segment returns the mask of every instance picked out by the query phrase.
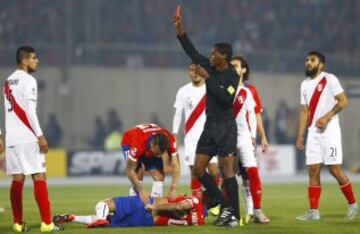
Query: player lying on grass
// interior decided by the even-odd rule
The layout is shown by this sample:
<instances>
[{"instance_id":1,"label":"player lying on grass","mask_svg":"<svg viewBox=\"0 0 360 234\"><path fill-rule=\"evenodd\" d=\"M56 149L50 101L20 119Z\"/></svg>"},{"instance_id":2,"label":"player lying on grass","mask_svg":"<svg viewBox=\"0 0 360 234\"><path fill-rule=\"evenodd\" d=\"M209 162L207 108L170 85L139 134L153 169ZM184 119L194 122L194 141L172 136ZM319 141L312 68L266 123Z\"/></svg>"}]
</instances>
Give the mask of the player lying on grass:
<instances>
[{"instance_id":1,"label":"player lying on grass","mask_svg":"<svg viewBox=\"0 0 360 234\"><path fill-rule=\"evenodd\" d=\"M150 197L150 203L146 205L142 202L139 196L136 196L124 196L116 197L98 202L95 207L95 215L80 216L71 214L59 215L55 215L52 220L56 223L65 223L72 222L86 224L88 228L105 227L153 226L180 225L204 225L203 204L198 198L191 196L181 195L172 200L167 197Z\"/></svg>"}]
</instances>

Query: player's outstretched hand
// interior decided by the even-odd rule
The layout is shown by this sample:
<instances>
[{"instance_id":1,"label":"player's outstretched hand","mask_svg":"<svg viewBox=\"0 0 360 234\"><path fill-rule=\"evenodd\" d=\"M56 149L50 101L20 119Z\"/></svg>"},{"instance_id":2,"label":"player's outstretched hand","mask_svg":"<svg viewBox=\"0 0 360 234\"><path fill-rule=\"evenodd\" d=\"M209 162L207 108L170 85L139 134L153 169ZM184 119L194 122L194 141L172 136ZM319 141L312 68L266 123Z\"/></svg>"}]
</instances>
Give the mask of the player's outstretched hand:
<instances>
[{"instance_id":1,"label":"player's outstretched hand","mask_svg":"<svg viewBox=\"0 0 360 234\"><path fill-rule=\"evenodd\" d=\"M48 149L48 144L46 139L43 135L39 137L38 138L38 142L40 150L40 152L44 154L47 153Z\"/></svg>"},{"instance_id":2,"label":"player's outstretched hand","mask_svg":"<svg viewBox=\"0 0 360 234\"><path fill-rule=\"evenodd\" d=\"M181 35L185 34L185 29L182 21L182 17L180 11L180 6L178 5L176 9L176 11L173 18L173 22L176 30L177 35L181 36Z\"/></svg>"},{"instance_id":3,"label":"player's outstretched hand","mask_svg":"<svg viewBox=\"0 0 360 234\"><path fill-rule=\"evenodd\" d=\"M209 77L209 73L207 72L205 68L204 68L200 65L195 65L195 74L198 75L203 78L206 79Z\"/></svg>"},{"instance_id":4,"label":"player's outstretched hand","mask_svg":"<svg viewBox=\"0 0 360 234\"><path fill-rule=\"evenodd\" d=\"M304 145L304 137L302 136L298 136L296 143L296 147L300 150L304 150L305 146Z\"/></svg>"},{"instance_id":5,"label":"player's outstretched hand","mask_svg":"<svg viewBox=\"0 0 360 234\"><path fill-rule=\"evenodd\" d=\"M177 188L175 186L171 186L169 191L168 195L170 199L170 200L174 200L177 196Z\"/></svg>"},{"instance_id":6,"label":"player's outstretched hand","mask_svg":"<svg viewBox=\"0 0 360 234\"><path fill-rule=\"evenodd\" d=\"M142 190L144 191L142 191L139 193L141 201L146 205L149 204L150 196L150 194L146 191Z\"/></svg>"}]
</instances>

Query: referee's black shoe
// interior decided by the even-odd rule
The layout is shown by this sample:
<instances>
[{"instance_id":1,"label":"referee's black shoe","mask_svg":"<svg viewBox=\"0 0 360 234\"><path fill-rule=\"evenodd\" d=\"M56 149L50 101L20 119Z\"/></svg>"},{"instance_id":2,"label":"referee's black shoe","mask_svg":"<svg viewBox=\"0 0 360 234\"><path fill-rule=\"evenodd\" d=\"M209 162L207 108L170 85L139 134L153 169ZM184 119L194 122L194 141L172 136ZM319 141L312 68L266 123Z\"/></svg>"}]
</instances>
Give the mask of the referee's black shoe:
<instances>
[{"instance_id":1,"label":"referee's black shoe","mask_svg":"<svg viewBox=\"0 0 360 234\"><path fill-rule=\"evenodd\" d=\"M232 218L234 211L231 207L226 207L222 209L221 209L220 213L218 217L213 223L213 225L218 226L226 226L225 224Z\"/></svg>"}]
</instances>

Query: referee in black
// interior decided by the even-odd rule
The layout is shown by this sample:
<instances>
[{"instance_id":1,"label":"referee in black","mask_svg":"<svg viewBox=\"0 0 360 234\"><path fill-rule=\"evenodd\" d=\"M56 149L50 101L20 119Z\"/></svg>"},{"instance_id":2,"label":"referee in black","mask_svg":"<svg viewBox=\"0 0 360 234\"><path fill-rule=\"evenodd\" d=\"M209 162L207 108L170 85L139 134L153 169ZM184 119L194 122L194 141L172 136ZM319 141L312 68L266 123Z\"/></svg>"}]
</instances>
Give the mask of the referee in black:
<instances>
[{"instance_id":1,"label":"referee in black","mask_svg":"<svg viewBox=\"0 0 360 234\"><path fill-rule=\"evenodd\" d=\"M196 72L205 79L206 87L206 113L207 119L202 133L197 145L195 161L193 171L194 174L205 188L212 199L221 204L220 214L213 224L219 226L238 226L240 218L238 186L233 167L236 154L237 126L233 114L233 102L239 81L239 77L233 68L230 63L232 56L232 47L227 43L219 43L215 44L208 58L199 54L186 34L181 15L174 15L174 23L178 38L185 52L197 66ZM212 157L218 155L218 162L221 175L223 178L223 185L227 194L228 199L226 199L220 189L216 186L212 177L206 172L206 168Z\"/></svg>"}]
</instances>

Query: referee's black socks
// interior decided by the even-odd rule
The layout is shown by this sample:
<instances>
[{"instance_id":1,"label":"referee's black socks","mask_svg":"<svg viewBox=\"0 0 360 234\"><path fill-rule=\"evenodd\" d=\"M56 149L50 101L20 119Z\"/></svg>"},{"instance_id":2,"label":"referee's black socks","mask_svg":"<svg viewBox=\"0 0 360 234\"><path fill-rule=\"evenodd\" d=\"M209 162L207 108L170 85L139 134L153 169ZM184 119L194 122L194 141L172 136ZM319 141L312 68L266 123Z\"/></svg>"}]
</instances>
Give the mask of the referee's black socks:
<instances>
[{"instance_id":1,"label":"referee's black socks","mask_svg":"<svg viewBox=\"0 0 360 234\"><path fill-rule=\"evenodd\" d=\"M224 179L223 184L224 182L223 186L227 192L227 194L230 205L234 210L234 215L239 221L240 219L240 215L239 198L238 185L237 181L235 177L230 177L232 178L228 178Z\"/></svg>"},{"instance_id":2,"label":"referee's black socks","mask_svg":"<svg viewBox=\"0 0 360 234\"><path fill-rule=\"evenodd\" d=\"M214 181L214 178L210 176L206 171L205 174L202 176L198 178L201 183L205 188L208 193L210 198L215 200L220 203L221 207L221 208L225 207L229 206L228 205L225 200L223 193L220 190L216 185Z\"/></svg>"}]
</instances>

